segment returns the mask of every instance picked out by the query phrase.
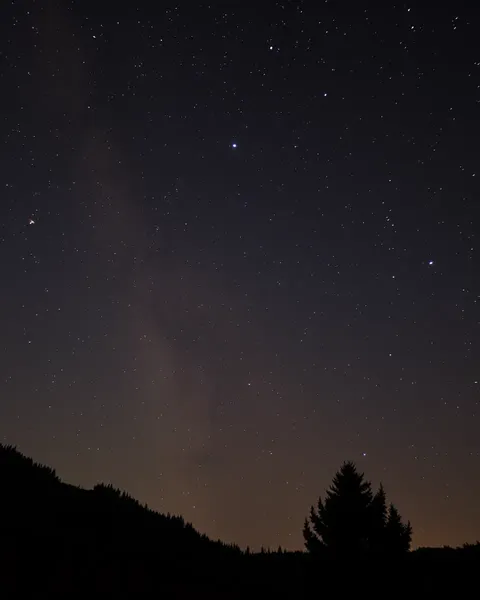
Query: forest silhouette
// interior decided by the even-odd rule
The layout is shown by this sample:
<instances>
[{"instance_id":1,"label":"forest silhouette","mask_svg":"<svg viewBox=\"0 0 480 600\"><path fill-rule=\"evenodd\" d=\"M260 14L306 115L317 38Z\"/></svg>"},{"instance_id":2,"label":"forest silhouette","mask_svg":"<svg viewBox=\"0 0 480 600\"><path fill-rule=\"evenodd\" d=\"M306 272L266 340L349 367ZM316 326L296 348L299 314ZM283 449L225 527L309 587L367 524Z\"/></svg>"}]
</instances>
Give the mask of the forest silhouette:
<instances>
[{"instance_id":1,"label":"forest silhouette","mask_svg":"<svg viewBox=\"0 0 480 600\"><path fill-rule=\"evenodd\" d=\"M99 484L89 490L63 483L52 468L36 463L13 447L0 445L0 513L1 517L0 592L3 598L15 593L98 593L130 595L147 592L164 594L163 597L188 597L193 590L202 597L243 598L259 592L267 595L304 597L329 592L338 594L359 592L366 586L388 586L392 593L444 593L473 588L480 559L480 542L457 547L410 549L412 528L388 499L381 484L376 492L352 462L344 462L323 498L319 498L304 523L305 551L263 550L256 552L212 540L198 532L181 517L157 513L111 485Z\"/></svg>"}]
</instances>

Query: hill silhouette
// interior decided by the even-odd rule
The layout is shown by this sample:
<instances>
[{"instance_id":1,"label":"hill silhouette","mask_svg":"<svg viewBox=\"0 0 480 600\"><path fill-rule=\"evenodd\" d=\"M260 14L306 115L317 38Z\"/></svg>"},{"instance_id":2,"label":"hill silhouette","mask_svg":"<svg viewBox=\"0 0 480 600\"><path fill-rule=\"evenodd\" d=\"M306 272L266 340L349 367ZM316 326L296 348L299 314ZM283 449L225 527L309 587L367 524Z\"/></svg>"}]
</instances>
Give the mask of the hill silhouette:
<instances>
[{"instance_id":1,"label":"hill silhouette","mask_svg":"<svg viewBox=\"0 0 480 600\"><path fill-rule=\"evenodd\" d=\"M206 557L217 563L241 552L238 548L214 541L199 533L181 517L161 514L150 509L127 494L110 485L98 484L92 489L85 489L61 482L53 469L35 462L18 451L15 447L0 445L0 472L1 558L4 572L14 588L25 583L22 565L35 570L38 582L53 583L74 577L81 572L83 582L94 580L100 585L104 578L110 587L113 571L117 580L140 577L140 588L148 583L161 564L162 578L182 580L186 576L194 580L201 580L206 575L199 567ZM149 564L153 559L157 567Z\"/></svg>"},{"instance_id":2,"label":"hill silhouette","mask_svg":"<svg viewBox=\"0 0 480 600\"><path fill-rule=\"evenodd\" d=\"M181 517L161 514L150 509L127 494L109 485L100 484L89 490L63 483L52 468L36 463L13 447L0 445L0 592L3 598L18 592L81 593L136 594L143 592L162 592L164 597L189 597L193 590L203 598L245 598L260 588L266 595L305 597L321 584L321 591L342 593L359 591L359 581L375 586L394 586L395 593L407 593L412 590L432 592L465 589L473 582L480 559L480 543L467 545L460 548L423 548L406 554L402 560L380 557L371 562L319 559L313 553L263 550L256 553L209 539Z\"/></svg>"}]
</instances>

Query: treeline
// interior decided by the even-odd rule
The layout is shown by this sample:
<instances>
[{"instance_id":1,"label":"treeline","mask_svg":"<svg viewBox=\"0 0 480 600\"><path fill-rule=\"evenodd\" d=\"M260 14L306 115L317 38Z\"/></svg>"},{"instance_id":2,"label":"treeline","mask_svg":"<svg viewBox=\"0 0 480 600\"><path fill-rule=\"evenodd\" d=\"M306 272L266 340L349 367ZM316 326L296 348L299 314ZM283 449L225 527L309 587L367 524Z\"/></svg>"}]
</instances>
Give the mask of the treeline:
<instances>
[{"instance_id":1,"label":"treeline","mask_svg":"<svg viewBox=\"0 0 480 600\"><path fill-rule=\"evenodd\" d=\"M422 591L445 591L452 585L467 584L480 558L480 543L456 548L410 550L412 530L409 522L403 520L395 506L387 501L385 491L381 485L376 492L352 462L343 464L326 493L311 510L304 524L305 551L294 552L262 550L256 553L210 539L199 533L181 517L157 513L114 486L100 484L89 490L62 483L53 469L35 463L11 446L0 445L0 592L3 597L20 591L74 593L135 593L161 591L188 596L192 585L200 586L209 597L229 598L245 597L261 586L301 598L321 579L323 588L342 593L358 585L359 578L376 585L394 576L398 579L396 589L408 592L411 585Z\"/></svg>"}]
</instances>

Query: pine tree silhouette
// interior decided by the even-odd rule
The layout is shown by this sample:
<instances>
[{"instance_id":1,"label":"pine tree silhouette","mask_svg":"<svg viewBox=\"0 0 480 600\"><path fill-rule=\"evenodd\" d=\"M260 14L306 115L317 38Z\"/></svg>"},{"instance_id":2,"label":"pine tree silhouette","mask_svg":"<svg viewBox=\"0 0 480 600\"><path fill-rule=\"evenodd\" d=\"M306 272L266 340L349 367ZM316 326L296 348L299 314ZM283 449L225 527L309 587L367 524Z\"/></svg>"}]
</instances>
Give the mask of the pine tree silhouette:
<instances>
[{"instance_id":1,"label":"pine tree silhouette","mask_svg":"<svg viewBox=\"0 0 480 600\"><path fill-rule=\"evenodd\" d=\"M374 496L372 492L371 483L364 478L364 474L358 472L353 462L345 462L333 478L332 484L326 493L325 500L319 498L316 511L312 505L309 517L305 521L303 533L306 548L309 553L338 558L351 558L376 554L386 552L394 554L401 554L409 551L411 538L411 524L404 525L397 510L392 504L387 512L386 495L382 484Z\"/></svg>"},{"instance_id":2,"label":"pine tree silhouette","mask_svg":"<svg viewBox=\"0 0 480 600\"><path fill-rule=\"evenodd\" d=\"M369 534L370 548L370 552L377 554L382 554L385 550L385 529L387 521L387 507L386 494L383 485L380 484L379 488L372 500L370 507L371 514L370 519L370 523L371 529Z\"/></svg>"},{"instance_id":3,"label":"pine tree silhouette","mask_svg":"<svg viewBox=\"0 0 480 600\"><path fill-rule=\"evenodd\" d=\"M402 521L399 512L393 504L390 504L388 511L388 515L385 527L385 544L386 550L389 554L398 555L409 551L411 543L412 531L411 525L409 521L405 524Z\"/></svg>"}]
</instances>

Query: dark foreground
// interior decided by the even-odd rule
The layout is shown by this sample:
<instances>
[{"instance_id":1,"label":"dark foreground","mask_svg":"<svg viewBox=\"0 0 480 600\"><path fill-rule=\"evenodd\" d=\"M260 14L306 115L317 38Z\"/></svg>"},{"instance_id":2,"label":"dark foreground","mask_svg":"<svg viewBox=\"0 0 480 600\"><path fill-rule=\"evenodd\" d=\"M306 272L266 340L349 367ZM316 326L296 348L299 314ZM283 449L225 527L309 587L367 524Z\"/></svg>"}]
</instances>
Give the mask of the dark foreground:
<instances>
[{"instance_id":1,"label":"dark foreground","mask_svg":"<svg viewBox=\"0 0 480 600\"><path fill-rule=\"evenodd\" d=\"M29 598L38 593L70 595L99 593L133 597L140 593L149 593L170 598L247 598L258 594L276 597L308 598L314 595L331 594L383 594L388 590L388 597L425 594L432 598L434 594L456 594L476 589L480 562L478 548L474 551L444 549L417 551L394 564L384 564L380 559L374 563L314 562L307 555L296 553L239 555L227 557L178 554L174 557L161 552L134 550L117 552L113 549L96 551L89 547L72 549L50 544L45 540L31 543L23 539L20 546L11 538L2 540L0 591L1 597L7 598L19 593L27 593Z\"/></svg>"},{"instance_id":2,"label":"dark foreground","mask_svg":"<svg viewBox=\"0 0 480 600\"><path fill-rule=\"evenodd\" d=\"M91 598L101 593L109 597L135 597L144 593L161 598L247 598L255 596L301 598L331 594L341 598L349 594L389 597L456 594L476 590L480 561L480 543L460 548L422 549L389 561L379 557L365 561L325 561L302 552L244 553L237 547L211 540L198 532L181 518L155 512L119 490L101 484L89 491L61 482L52 469L35 463L15 449L0 445L0 598L60 596L65 598L81 596Z\"/></svg>"}]
</instances>

